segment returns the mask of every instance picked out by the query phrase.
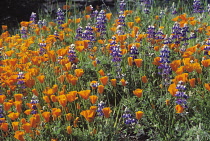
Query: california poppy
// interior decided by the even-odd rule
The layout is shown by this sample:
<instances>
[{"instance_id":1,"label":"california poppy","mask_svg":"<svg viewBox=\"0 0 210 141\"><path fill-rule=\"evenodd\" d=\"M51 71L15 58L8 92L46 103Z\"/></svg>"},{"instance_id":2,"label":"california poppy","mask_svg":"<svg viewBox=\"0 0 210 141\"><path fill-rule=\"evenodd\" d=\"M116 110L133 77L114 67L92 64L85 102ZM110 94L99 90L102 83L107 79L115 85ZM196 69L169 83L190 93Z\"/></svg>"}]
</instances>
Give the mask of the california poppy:
<instances>
[{"instance_id":1,"label":"california poppy","mask_svg":"<svg viewBox=\"0 0 210 141\"><path fill-rule=\"evenodd\" d=\"M180 105L176 105L175 107L176 111L176 113L183 113L184 109L184 107Z\"/></svg>"},{"instance_id":2,"label":"california poppy","mask_svg":"<svg viewBox=\"0 0 210 141\"><path fill-rule=\"evenodd\" d=\"M91 90L84 90L77 93L84 99L87 100L89 97Z\"/></svg>"},{"instance_id":3,"label":"california poppy","mask_svg":"<svg viewBox=\"0 0 210 141\"><path fill-rule=\"evenodd\" d=\"M89 95L90 102L93 104L95 104L98 98L99 97L95 95L91 95L90 97Z\"/></svg>"},{"instance_id":4,"label":"california poppy","mask_svg":"<svg viewBox=\"0 0 210 141\"><path fill-rule=\"evenodd\" d=\"M72 130L71 126L67 126L67 132L68 134L72 134Z\"/></svg>"},{"instance_id":5,"label":"california poppy","mask_svg":"<svg viewBox=\"0 0 210 141\"><path fill-rule=\"evenodd\" d=\"M108 76L105 76L100 78L100 82L104 85L106 85L108 81Z\"/></svg>"},{"instance_id":6,"label":"california poppy","mask_svg":"<svg viewBox=\"0 0 210 141\"><path fill-rule=\"evenodd\" d=\"M110 113L113 111L109 108L111 107L106 107L102 109L102 111L105 117L108 118L110 117Z\"/></svg>"},{"instance_id":7,"label":"california poppy","mask_svg":"<svg viewBox=\"0 0 210 141\"><path fill-rule=\"evenodd\" d=\"M134 61L136 65L138 68L142 66L142 64L143 60L141 59L134 59Z\"/></svg>"},{"instance_id":8,"label":"california poppy","mask_svg":"<svg viewBox=\"0 0 210 141\"><path fill-rule=\"evenodd\" d=\"M25 141L25 138L24 140L23 135L26 133L22 131L16 131L14 137L15 138L18 140L23 141Z\"/></svg>"},{"instance_id":9,"label":"california poppy","mask_svg":"<svg viewBox=\"0 0 210 141\"><path fill-rule=\"evenodd\" d=\"M80 115L83 115L88 122L92 122L94 119L96 112L97 111L91 110L85 110L81 112Z\"/></svg>"},{"instance_id":10,"label":"california poppy","mask_svg":"<svg viewBox=\"0 0 210 141\"><path fill-rule=\"evenodd\" d=\"M1 104L5 102L3 101L7 98L6 97L5 95L0 95L0 102Z\"/></svg>"},{"instance_id":11,"label":"california poppy","mask_svg":"<svg viewBox=\"0 0 210 141\"><path fill-rule=\"evenodd\" d=\"M12 126L14 131L17 131L18 129L19 122L12 122Z\"/></svg>"},{"instance_id":12,"label":"california poppy","mask_svg":"<svg viewBox=\"0 0 210 141\"><path fill-rule=\"evenodd\" d=\"M67 114L66 115L66 120L69 121L72 119L72 115L73 114L69 113Z\"/></svg>"},{"instance_id":13,"label":"california poppy","mask_svg":"<svg viewBox=\"0 0 210 141\"><path fill-rule=\"evenodd\" d=\"M147 76L142 76L141 79L143 83L147 83L148 81Z\"/></svg>"},{"instance_id":14,"label":"california poppy","mask_svg":"<svg viewBox=\"0 0 210 141\"><path fill-rule=\"evenodd\" d=\"M210 83L205 83L204 86L206 89L206 90L210 91Z\"/></svg>"},{"instance_id":15,"label":"california poppy","mask_svg":"<svg viewBox=\"0 0 210 141\"><path fill-rule=\"evenodd\" d=\"M103 85L99 85L98 88L98 93L101 94L102 94L104 90L104 86Z\"/></svg>"},{"instance_id":16,"label":"california poppy","mask_svg":"<svg viewBox=\"0 0 210 141\"><path fill-rule=\"evenodd\" d=\"M177 88L176 90L176 84L174 83L172 84L170 84L168 88L169 93L173 96L175 96L175 95L178 90Z\"/></svg>"},{"instance_id":17,"label":"california poppy","mask_svg":"<svg viewBox=\"0 0 210 141\"><path fill-rule=\"evenodd\" d=\"M51 116L50 112L43 112L42 115L45 120L45 122L49 122L50 118L50 114Z\"/></svg>"},{"instance_id":18,"label":"california poppy","mask_svg":"<svg viewBox=\"0 0 210 141\"><path fill-rule=\"evenodd\" d=\"M145 112L139 111L138 111L134 114L136 114L136 119L140 120L142 117L144 113Z\"/></svg>"},{"instance_id":19,"label":"california poppy","mask_svg":"<svg viewBox=\"0 0 210 141\"><path fill-rule=\"evenodd\" d=\"M137 89L133 91L133 94L137 96L138 98L142 97L143 90L141 89Z\"/></svg>"}]
</instances>

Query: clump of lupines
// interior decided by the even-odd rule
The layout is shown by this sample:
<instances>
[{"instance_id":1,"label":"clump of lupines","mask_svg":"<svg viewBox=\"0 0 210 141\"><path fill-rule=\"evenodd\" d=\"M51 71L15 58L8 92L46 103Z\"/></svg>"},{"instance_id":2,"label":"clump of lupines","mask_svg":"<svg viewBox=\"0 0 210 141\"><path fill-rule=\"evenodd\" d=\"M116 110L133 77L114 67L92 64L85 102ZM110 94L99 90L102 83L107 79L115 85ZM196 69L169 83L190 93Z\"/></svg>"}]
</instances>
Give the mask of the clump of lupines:
<instances>
[{"instance_id":1,"label":"clump of lupines","mask_svg":"<svg viewBox=\"0 0 210 141\"><path fill-rule=\"evenodd\" d=\"M118 19L119 25L124 26L125 26L125 16L123 11L120 11L119 14L119 18Z\"/></svg>"},{"instance_id":2,"label":"clump of lupines","mask_svg":"<svg viewBox=\"0 0 210 141\"><path fill-rule=\"evenodd\" d=\"M202 4L200 0L194 0L193 3L193 13L203 13L204 11Z\"/></svg>"},{"instance_id":3,"label":"clump of lupines","mask_svg":"<svg viewBox=\"0 0 210 141\"><path fill-rule=\"evenodd\" d=\"M36 13L32 12L30 18L30 22L31 20L30 26L32 26L36 24Z\"/></svg>"},{"instance_id":4,"label":"clump of lupines","mask_svg":"<svg viewBox=\"0 0 210 141\"><path fill-rule=\"evenodd\" d=\"M185 108L187 108L187 100L189 96L185 94L187 93L185 92L187 88L186 87L183 81L179 81L177 84L176 89L178 89L178 90L175 95L178 99L176 100L176 104L183 106Z\"/></svg>"},{"instance_id":5,"label":"clump of lupines","mask_svg":"<svg viewBox=\"0 0 210 141\"><path fill-rule=\"evenodd\" d=\"M75 39L77 40L81 40L82 38L83 33L83 29L82 26L78 25L78 28L76 30L76 34Z\"/></svg>"},{"instance_id":6,"label":"clump of lupines","mask_svg":"<svg viewBox=\"0 0 210 141\"><path fill-rule=\"evenodd\" d=\"M90 24L89 22L86 27L85 25L85 28L82 34L82 39L85 40L90 40L91 42L96 40L94 36L93 29Z\"/></svg>"},{"instance_id":7,"label":"clump of lupines","mask_svg":"<svg viewBox=\"0 0 210 141\"><path fill-rule=\"evenodd\" d=\"M102 101L101 100L98 104L98 109L96 111L98 116L103 116L104 115L102 111L102 110L105 106L105 103Z\"/></svg>"},{"instance_id":8,"label":"clump of lupines","mask_svg":"<svg viewBox=\"0 0 210 141\"><path fill-rule=\"evenodd\" d=\"M68 58L71 63L75 63L74 62L77 56L76 55L75 48L75 44L71 44L68 51Z\"/></svg>"},{"instance_id":9,"label":"clump of lupines","mask_svg":"<svg viewBox=\"0 0 210 141\"><path fill-rule=\"evenodd\" d=\"M24 26L22 26L20 30L21 38L27 38L28 36L27 37L28 29L28 28Z\"/></svg>"},{"instance_id":10,"label":"clump of lupines","mask_svg":"<svg viewBox=\"0 0 210 141\"><path fill-rule=\"evenodd\" d=\"M130 56L134 59L132 60L137 59L137 57L139 54L138 48L134 45L132 45L130 51Z\"/></svg>"},{"instance_id":11,"label":"clump of lupines","mask_svg":"<svg viewBox=\"0 0 210 141\"><path fill-rule=\"evenodd\" d=\"M159 74L162 76L162 82L163 86L167 86L170 85L171 81L170 83L170 76L172 72L171 68L169 64L170 63L169 59L170 57L170 53L169 49L167 45L164 45L161 50L160 53L160 61L158 62L162 63L158 66L158 70L159 68L160 70Z\"/></svg>"},{"instance_id":12,"label":"clump of lupines","mask_svg":"<svg viewBox=\"0 0 210 141\"><path fill-rule=\"evenodd\" d=\"M136 124L137 123L137 119L133 117L133 116L128 108L126 107L122 116L123 119L124 117L124 123L128 125Z\"/></svg>"},{"instance_id":13,"label":"clump of lupines","mask_svg":"<svg viewBox=\"0 0 210 141\"><path fill-rule=\"evenodd\" d=\"M120 10L120 11L124 11L125 10L126 2L123 0L121 0L119 4Z\"/></svg>"},{"instance_id":14,"label":"clump of lupines","mask_svg":"<svg viewBox=\"0 0 210 141\"><path fill-rule=\"evenodd\" d=\"M57 16L56 21L60 29L62 29L64 28L60 25L64 24L64 19L65 21L64 17L64 13L61 8L58 8L57 12Z\"/></svg>"},{"instance_id":15,"label":"clump of lupines","mask_svg":"<svg viewBox=\"0 0 210 141\"><path fill-rule=\"evenodd\" d=\"M210 58L209 50L210 52L210 38L206 41L206 45L208 46L205 46L204 51L204 55L208 55Z\"/></svg>"},{"instance_id":16,"label":"clump of lupines","mask_svg":"<svg viewBox=\"0 0 210 141\"><path fill-rule=\"evenodd\" d=\"M173 1L173 3L170 9L171 9L171 14L173 14L173 15L178 13L176 9L175 3Z\"/></svg>"},{"instance_id":17,"label":"clump of lupines","mask_svg":"<svg viewBox=\"0 0 210 141\"><path fill-rule=\"evenodd\" d=\"M44 42L40 43L39 42L40 49L39 50L39 54L42 55L46 53L46 43Z\"/></svg>"},{"instance_id":18,"label":"clump of lupines","mask_svg":"<svg viewBox=\"0 0 210 141\"><path fill-rule=\"evenodd\" d=\"M47 22L44 18L43 20L39 20L37 23L40 29L41 28L44 26L47 26Z\"/></svg>"},{"instance_id":19,"label":"clump of lupines","mask_svg":"<svg viewBox=\"0 0 210 141\"><path fill-rule=\"evenodd\" d=\"M31 115L32 114L37 114L38 113L37 108L37 106L36 106L39 102L38 97L34 95L33 96L30 103L31 103L32 107Z\"/></svg>"},{"instance_id":20,"label":"clump of lupines","mask_svg":"<svg viewBox=\"0 0 210 141\"><path fill-rule=\"evenodd\" d=\"M106 34L106 26L105 25L107 21L106 19L105 12L104 10L101 10L98 15L96 19L96 26L97 30L100 34L100 38L103 39L104 39L104 37Z\"/></svg>"}]
</instances>

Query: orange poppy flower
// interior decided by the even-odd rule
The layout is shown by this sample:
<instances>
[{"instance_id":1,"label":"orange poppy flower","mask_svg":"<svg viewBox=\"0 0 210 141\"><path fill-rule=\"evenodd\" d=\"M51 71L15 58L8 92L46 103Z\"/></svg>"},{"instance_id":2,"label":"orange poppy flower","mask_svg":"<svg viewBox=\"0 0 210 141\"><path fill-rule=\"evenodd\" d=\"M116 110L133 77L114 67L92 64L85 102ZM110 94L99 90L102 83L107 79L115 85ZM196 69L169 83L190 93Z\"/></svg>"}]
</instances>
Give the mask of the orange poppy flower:
<instances>
[{"instance_id":1,"label":"orange poppy flower","mask_svg":"<svg viewBox=\"0 0 210 141\"><path fill-rule=\"evenodd\" d=\"M5 102L3 101L7 98L6 97L5 95L0 95L0 102L1 104Z\"/></svg>"},{"instance_id":2,"label":"orange poppy flower","mask_svg":"<svg viewBox=\"0 0 210 141\"><path fill-rule=\"evenodd\" d=\"M157 57L153 59L155 60L151 63L158 66L161 64L160 61L160 57Z\"/></svg>"},{"instance_id":3,"label":"orange poppy flower","mask_svg":"<svg viewBox=\"0 0 210 141\"><path fill-rule=\"evenodd\" d=\"M145 112L139 111L138 111L134 114L136 114L136 119L140 120L142 117L144 113Z\"/></svg>"},{"instance_id":4,"label":"orange poppy flower","mask_svg":"<svg viewBox=\"0 0 210 141\"><path fill-rule=\"evenodd\" d=\"M138 68L142 66L142 64L143 60L141 59L134 59L134 61L136 65Z\"/></svg>"},{"instance_id":5,"label":"orange poppy flower","mask_svg":"<svg viewBox=\"0 0 210 141\"><path fill-rule=\"evenodd\" d=\"M177 88L176 90L176 84L174 83L170 85L169 85L168 89L169 93L173 96L175 96L175 95L178 90Z\"/></svg>"},{"instance_id":6,"label":"orange poppy flower","mask_svg":"<svg viewBox=\"0 0 210 141\"><path fill-rule=\"evenodd\" d=\"M142 76L141 79L143 83L147 83L148 81L147 76Z\"/></svg>"},{"instance_id":7,"label":"orange poppy flower","mask_svg":"<svg viewBox=\"0 0 210 141\"><path fill-rule=\"evenodd\" d=\"M43 83L45 79L45 75L39 75L41 76L37 76L37 80L38 79L40 83Z\"/></svg>"},{"instance_id":8,"label":"orange poppy flower","mask_svg":"<svg viewBox=\"0 0 210 141\"><path fill-rule=\"evenodd\" d=\"M171 64L170 62L170 66L174 72L175 71L176 71L181 64L181 60L174 60L174 62L173 60Z\"/></svg>"},{"instance_id":9,"label":"orange poppy flower","mask_svg":"<svg viewBox=\"0 0 210 141\"><path fill-rule=\"evenodd\" d=\"M8 123L1 123L0 129L4 131L5 132L9 131L8 130Z\"/></svg>"},{"instance_id":10,"label":"orange poppy flower","mask_svg":"<svg viewBox=\"0 0 210 141\"><path fill-rule=\"evenodd\" d=\"M122 86L126 86L127 81L125 79L121 79L120 81L122 85Z\"/></svg>"},{"instance_id":11,"label":"orange poppy flower","mask_svg":"<svg viewBox=\"0 0 210 141\"><path fill-rule=\"evenodd\" d=\"M70 82L73 86L77 84L78 78L79 77L72 77L70 80Z\"/></svg>"},{"instance_id":12,"label":"orange poppy flower","mask_svg":"<svg viewBox=\"0 0 210 141\"><path fill-rule=\"evenodd\" d=\"M31 131L31 127L30 123L26 123L22 125L22 127L26 133L30 133Z\"/></svg>"},{"instance_id":13,"label":"orange poppy flower","mask_svg":"<svg viewBox=\"0 0 210 141\"><path fill-rule=\"evenodd\" d=\"M50 103L50 100L48 96L43 96L43 100L44 99L46 103Z\"/></svg>"},{"instance_id":14,"label":"orange poppy flower","mask_svg":"<svg viewBox=\"0 0 210 141\"><path fill-rule=\"evenodd\" d=\"M19 113L23 112L22 111L22 107L21 109L22 105L22 101L15 101L14 104L16 108L16 111Z\"/></svg>"},{"instance_id":15,"label":"orange poppy flower","mask_svg":"<svg viewBox=\"0 0 210 141\"><path fill-rule=\"evenodd\" d=\"M29 109L27 110L26 110L23 112L27 115L30 115L31 114L31 110Z\"/></svg>"},{"instance_id":16,"label":"orange poppy flower","mask_svg":"<svg viewBox=\"0 0 210 141\"><path fill-rule=\"evenodd\" d=\"M97 111L91 110L85 110L81 112L80 115L83 115L88 122L92 122L94 119L96 112Z\"/></svg>"},{"instance_id":17,"label":"orange poppy flower","mask_svg":"<svg viewBox=\"0 0 210 141\"><path fill-rule=\"evenodd\" d=\"M167 106L168 105L170 104L170 100L167 99L165 102Z\"/></svg>"},{"instance_id":18,"label":"orange poppy flower","mask_svg":"<svg viewBox=\"0 0 210 141\"><path fill-rule=\"evenodd\" d=\"M87 100L89 97L91 90L84 90L77 93L84 99Z\"/></svg>"},{"instance_id":19,"label":"orange poppy flower","mask_svg":"<svg viewBox=\"0 0 210 141\"><path fill-rule=\"evenodd\" d=\"M105 74L103 70L101 69L98 71L101 76L105 76Z\"/></svg>"},{"instance_id":20,"label":"orange poppy flower","mask_svg":"<svg viewBox=\"0 0 210 141\"><path fill-rule=\"evenodd\" d=\"M78 124L79 118L80 117L76 117L76 118L73 123L74 128L75 127L78 127L77 122Z\"/></svg>"},{"instance_id":21,"label":"orange poppy flower","mask_svg":"<svg viewBox=\"0 0 210 141\"><path fill-rule=\"evenodd\" d=\"M22 131L16 131L14 137L15 138L20 141L25 141L25 138L24 140L23 135L26 133Z\"/></svg>"},{"instance_id":22,"label":"orange poppy flower","mask_svg":"<svg viewBox=\"0 0 210 141\"><path fill-rule=\"evenodd\" d=\"M50 112L43 112L42 115L45 120L45 122L49 122L50 118Z\"/></svg>"},{"instance_id":23,"label":"orange poppy flower","mask_svg":"<svg viewBox=\"0 0 210 141\"><path fill-rule=\"evenodd\" d=\"M67 99L65 95L60 95L59 97L58 95L58 100L60 105L63 105L61 106L66 107L67 103Z\"/></svg>"},{"instance_id":24,"label":"orange poppy flower","mask_svg":"<svg viewBox=\"0 0 210 141\"><path fill-rule=\"evenodd\" d=\"M77 96L76 98L77 92L78 91L72 91L67 94L66 95L67 100L70 102L72 102L76 100L77 99L79 98Z\"/></svg>"},{"instance_id":25,"label":"orange poppy flower","mask_svg":"<svg viewBox=\"0 0 210 141\"><path fill-rule=\"evenodd\" d=\"M77 77L81 77L84 73L83 69L75 69L75 74Z\"/></svg>"},{"instance_id":26,"label":"orange poppy flower","mask_svg":"<svg viewBox=\"0 0 210 141\"><path fill-rule=\"evenodd\" d=\"M134 24L134 22L127 22L127 26L131 29L133 28Z\"/></svg>"},{"instance_id":27,"label":"orange poppy flower","mask_svg":"<svg viewBox=\"0 0 210 141\"><path fill-rule=\"evenodd\" d=\"M4 30L2 31L7 30L7 25L2 25L2 30Z\"/></svg>"},{"instance_id":28,"label":"orange poppy flower","mask_svg":"<svg viewBox=\"0 0 210 141\"><path fill-rule=\"evenodd\" d=\"M133 65L133 57L129 57L127 58L128 62L128 65L131 66Z\"/></svg>"},{"instance_id":29,"label":"orange poppy flower","mask_svg":"<svg viewBox=\"0 0 210 141\"><path fill-rule=\"evenodd\" d=\"M71 113L67 113L69 114L66 114L66 120L69 121L73 118Z\"/></svg>"},{"instance_id":30,"label":"orange poppy flower","mask_svg":"<svg viewBox=\"0 0 210 141\"><path fill-rule=\"evenodd\" d=\"M112 85L112 86L116 87L116 81L117 83L116 79L112 79L110 80Z\"/></svg>"},{"instance_id":31,"label":"orange poppy flower","mask_svg":"<svg viewBox=\"0 0 210 141\"><path fill-rule=\"evenodd\" d=\"M36 89L32 89L32 93L36 96L38 96L38 91Z\"/></svg>"},{"instance_id":32,"label":"orange poppy flower","mask_svg":"<svg viewBox=\"0 0 210 141\"><path fill-rule=\"evenodd\" d=\"M112 111L110 108L111 107L106 107L102 109L102 111L105 117L108 118L109 118Z\"/></svg>"},{"instance_id":33,"label":"orange poppy flower","mask_svg":"<svg viewBox=\"0 0 210 141\"><path fill-rule=\"evenodd\" d=\"M195 87L195 78L191 78L193 79L189 79L190 86L193 88Z\"/></svg>"},{"instance_id":34,"label":"orange poppy flower","mask_svg":"<svg viewBox=\"0 0 210 141\"><path fill-rule=\"evenodd\" d=\"M210 91L210 83L205 83L204 86L206 89L206 90Z\"/></svg>"},{"instance_id":35,"label":"orange poppy flower","mask_svg":"<svg viewBox=\"0 0 210 141\"><path fill-rule=\"evenodd\" d=\"M135 21L136 23L140 23L141 22L141 18L139 17L135 17Z\"/></svg>"},{"instance_id":36,"label":"orange poppy flower","mask_svg":"<svg viewBox=\"0 0 210 141\"><path fill-rule=\"evenodd\" d=\"M69 10L70 9L70 5L63 5L62 9L63 7L63 10Z\"/></svg>"},{"instance_id":37,"label":"orange poppy flower","mask_svg":"<svg viewBox=\"0 0 210 141\"><path fill-rule=\"evenodd\" d=\"M184 107L180 105L176 105L175 107L176 113L183 113L184 109Z\"/></svg>"},{"instance_id":38,"label":"orange poppy flower","mask_svg":"<svg viewBox=\"0 0 210 141\"><path fill-rule=\"evenodd\" d=\"M99 97L95 95L91 95L90 97L89 95L90 102L93 104L95 104L98 98Z\"/></svg>"},{"instance_id":39,"label":"orange poppy flower","mask_svg":"<svg viewBox=\"0 0 210 141\"><path fill-rule=\"evenodd\" d=\"M102 94L104 90L104 86L103 85L99 85L98 88L98 93L101 94Z\"/></svg>"},{"instance_id":40,"label":"orange poppy flower","mask_svg":"<svg viewBox=\"0 0 210 141\"><path fill-rule=\"evenodd\" d=\"M133 91L133 94L137 96L138 98L142 97L143 90L141 89L137 89Z\"/></svg>"},{"instance_id":41,"label":"orange poppy flower","mask_svg":"<svg viewBox=\"0 0 210 141\"><path fill-rule=\"evenodd\" d=\"M60 108L52 108L52 113L54 121L58 116L60 116L62 111L61 110Z\"/></svg>"},{"instance_id":42,"label":"orange poppy flower","mask_svg":"<svg viewBox=\"0 0 210 141\"><path fill-rule=\"evenodd\" d=\"M112 13L106 13L106 18L109 20L111 20Z\"/></svg>"},{"instance_id":43,"label":"orange poppy flower","mask_svg":"<svg viewBox=\"0 0 210 141\"><path fill-rule=\"evenodd\" d=\"M208 60L202 60L201 63L204 67L208 67L210 64L210 59L206 59Z\"/></svg>"},{"instance_id":44,"label":"orange poppy flower","mask_svg":"<svg viewBox=\"0 0 210 141\"><path fill-rule=\"evenodd\" d=\"M104 85L106 85L108 81L108 76L105 76L100 78L100 82Z\"/></svg>"},{"instance_id":45,"label":"orange poppy flower","mask_svg":"<svg viewBox=\"0 0 210 141\"><path fill-rule=\"evenodd\" d=\"M8 102L4 102L3 104L4 106L4 110L7 111L10 109L13 104L13 103Z\"/></svg>"},{"instance_id":46,"label":"orange poppy flower","mask_svg":"<svg viewBox=\"0 0 210 141\"><path fill-rule=\"evenodd\" d=\"M19 122L12 122L12 126L14 131L17 131L18 129Z\"/></svg>"},{"instance_id":47,"label":"orange poppy flower","mask_svg":"<svg viewBox=\"0 0 210 141\"><path fill-rule=\"evenodd\" d=\"M67 126L67 132L68 134L72 134L72 130L71 126Z\"/></svg>"},{"instance_id":48,"label":"orange poppy flower","mask_svg":"<svg viewBox=\"0 0 210 141\"><path fill-rule=\"evenodd\" d=\"M15 113L13 112L9 114L8 113L8 117L12 120L14 120L18 118L20 114L21 113Z\"/></svg>"}]
</instances>

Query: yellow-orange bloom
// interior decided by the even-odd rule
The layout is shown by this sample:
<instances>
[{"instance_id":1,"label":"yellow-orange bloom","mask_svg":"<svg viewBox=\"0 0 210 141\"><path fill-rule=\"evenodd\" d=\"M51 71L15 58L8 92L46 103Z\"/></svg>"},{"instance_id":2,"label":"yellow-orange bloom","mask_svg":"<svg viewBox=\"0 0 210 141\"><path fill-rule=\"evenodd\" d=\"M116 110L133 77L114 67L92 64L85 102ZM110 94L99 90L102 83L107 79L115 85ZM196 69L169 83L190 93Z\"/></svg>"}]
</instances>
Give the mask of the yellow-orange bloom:
<instances>
[{"instance_id":1,"label":"yellow-orange bloom","mask_svg":"<svg viewBox=\"0 0 210 141\"><path fill-rule=\"evenodd\" d=\"M138 98L142 97L143 90L141 89L137 89L133 91L133 94L137 96Z\"/></svg>"},{"instance_id":2,"label":"yellow-orange bloom","mask_svg":"<svg viewBox=\"0 0 210 141\"><path fill-rule=\"evenodd\" d=\"M90 102L93 104L95 104L98 98L99 97L95 95L91 95L90 97L89 95Z\"/></svg>"},{"instance_id":3,"label":"yellow-orange bloom","mask_svg":"<svg viewBox=\"0 0 210 141\"><path fill-rule=\"evenodd\" d=\"M94 110L85 110L83 111L79 114L83 115L88 122L92 122L94 119L96 111Z\"/></svg>"},{"instance_id":4,"label":"yellow-orange bloom","mask_svg":"<svg viewBox=\"0 0 210 141\"><path fill-rule=\"evenodd\" d=\"M105 117L108 118L110 117L110 113L113 111L109 108L111 107L106 107L102 109L102 111Z\"/></svg>"},{"instance_id":5,"label":"yellow-orange bloom","mask_svg":"<svg viewBox=\"0 0 210 141\"><path fill-rule=\"evenodd\" d=\"M101 94L102 94L104 90L104 86L103 85L99 85L98 88L98 93Z\"/></svg>"},{"instance_id":6,"label":"yellow-orange bloom","mask_svg":"<svg viewBox=\"0 0 210 141\"><path fill-rule=\"evenodd\" d=\"M77 93L82 97L82 98L86 100L87 98L88 100L91 90L84 90Z\"/></svg>"},{"instance_id":7,"label":"yellow-orange bloom","mask_svg":"<svg viewBox=\"0 0 210 141\"><path fill-rule=\"evenodd\" d=\"M108 81L108 76L105 76L100 78L100 82L104 85L106 85Z\"/></svg>"},{"instance_id":8,"label":"yellow-orange bloom","mask_svg":"<svg viewBox=\"0 0 210 141\"><path fill-rule=\"evenodd\" d=\"M67 126L67 132L68 134L72 134L72 130L71 126Z\"/></svg>"},{"instance_id":9,"label":"yellow-orange bloom","mask_svg":"<svg viewBox=\"0 0 210 141\"><path fill-rule=\"evenodd\" d=\"M141 79L143 83L147 83L148 81L147 76L142 76Z\"/></svg>"},{"instance_id":10,"label":"yellow-orange bloom","mask_svg":"<svg viewBox=\"0 0 210 141\"><path fill-rule=\"evenodd\" d=\"M18 140L23 141L25 141L25 138L24 140L23 135L26 134L22 131L16 131L14 137L15 138Z\"/></svg>"},{"instance_id":11,"label":"yellow-orange bloom","mask_svg":"<svg viewBox=\"0 0 210 141\"><path fill-rule=\"evenodd\" d=\"M183 113L184 109L184 107L180 105L176 105L175 107L176 111L176 113Z\"/></svg>"},{"instance_id":12,"label":"yellow-orange bloom","mask_svg":"<svg viewBox=\"0 0 210 141\"><path fill-rule=\"evenodd\" d=\"M142 117L144 113L145 112L139 111L138 111L134 114L136 114L136 119L140 120Z\"/></svg>"}]
</instances>

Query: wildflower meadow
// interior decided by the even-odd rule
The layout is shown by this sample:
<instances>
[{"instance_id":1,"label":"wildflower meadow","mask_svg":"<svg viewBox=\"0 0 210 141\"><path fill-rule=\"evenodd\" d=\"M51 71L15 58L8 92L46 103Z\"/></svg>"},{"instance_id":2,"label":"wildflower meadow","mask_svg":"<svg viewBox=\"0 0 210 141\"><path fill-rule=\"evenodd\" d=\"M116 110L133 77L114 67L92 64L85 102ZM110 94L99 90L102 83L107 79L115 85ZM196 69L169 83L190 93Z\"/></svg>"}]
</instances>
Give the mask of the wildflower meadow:
<instances>
[{"instance_id":1,"label":"wildflower meadow","mask_svg":"<svg viewBox=\"0 0 210 141\"><path fill-rule=\"evenodd\" d=\"M61 7L57 7L57 11L52 15L33 12L27 21L20 22L18 29L11 31L7 25L2 25L0 41L0 141L7 141L124 141L205 141L210 140L210 24L210 6L207 1L195 0L117 0L112 8L105 4L94 7L87 4L82 10L77 8L73 1L68 1Z\"/></svg>"}]
</instances>

